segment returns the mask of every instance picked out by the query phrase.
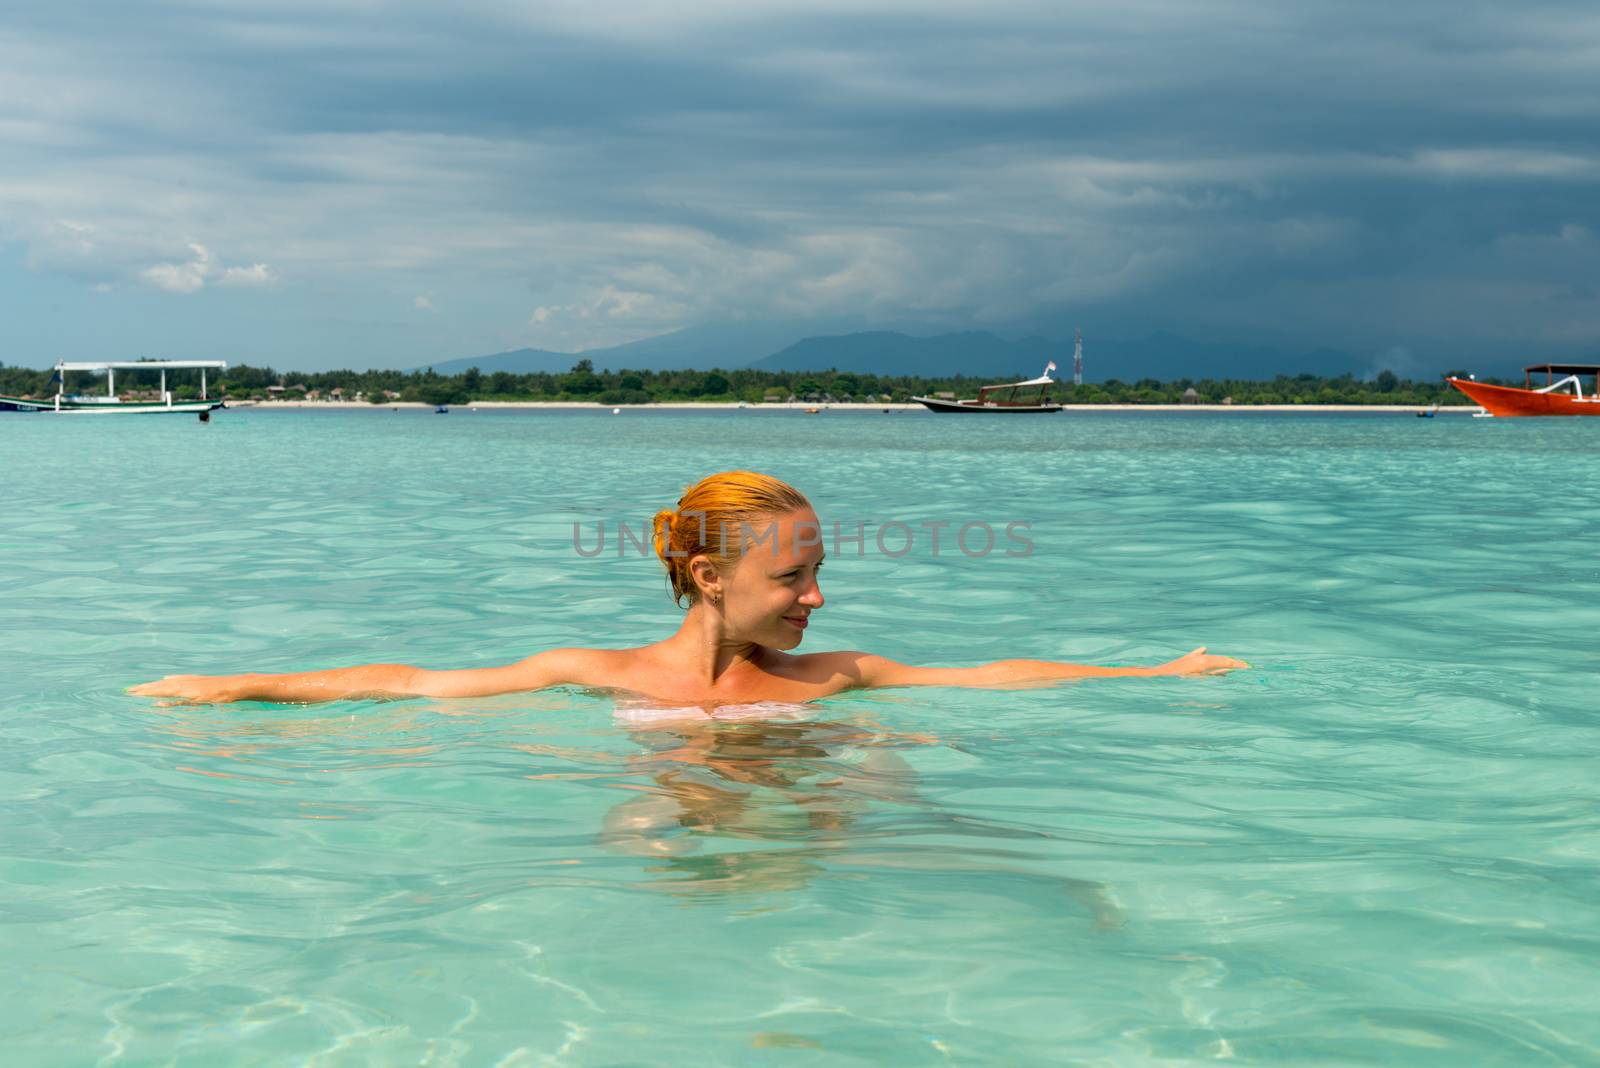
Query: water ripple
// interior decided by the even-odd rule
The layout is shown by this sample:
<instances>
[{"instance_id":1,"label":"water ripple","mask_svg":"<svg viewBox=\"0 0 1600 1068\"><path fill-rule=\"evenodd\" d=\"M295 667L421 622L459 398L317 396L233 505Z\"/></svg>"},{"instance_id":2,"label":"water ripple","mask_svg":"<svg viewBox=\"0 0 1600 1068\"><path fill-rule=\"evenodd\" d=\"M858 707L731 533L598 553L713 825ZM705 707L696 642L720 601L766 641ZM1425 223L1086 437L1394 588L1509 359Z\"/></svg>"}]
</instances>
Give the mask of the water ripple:
<instances>
[{"instance_id":1,"label":"water ripple","mask_svg":"<svg viewBox=\"0 0 1600 1068\"><path fill-rule=\"evenodd\" d=\"M1600 492L1578 480L1558 499L1545 492L1552 464L1588 462L1598 427L1376 418L1076 416L1031 425L870 415L461 413L447 420L388 412L227 413L210 425L8 422L15 493L37 505L0 520L0 623L11 638L0 766L0 924L16 985L0 1017L12 1059L38 1064L276 1061L312 1063L745 1063L819 1058L842 1063L1144 1063L1600 1063L1592 1008L1600 818L1592 772L1600 741L1593 697ZM831 545L824 609L807 645L867 648L916 663L1021 656L1150 663L1200 643L1253 660L1255 671L1220 679L1138 679L1012 692L919 691L840 698L781 721L628 727L601 696L560 691L465 702L354 702L319 708L157 708L119 692L128 683L176 670L287 670L376 659L447 665L503 662L555 644L624 645L656 637L678 620L655 562L630 551L578 557L571 524L642 522L708 469L768 469L810 491L826 522L1031 522L1029 557L918 548L902 558ZM141 457L117 478L63 492L62 464L110 454ZM207 467L231 474L197 498L195 472Z\"/></svg>"}]
</instances>

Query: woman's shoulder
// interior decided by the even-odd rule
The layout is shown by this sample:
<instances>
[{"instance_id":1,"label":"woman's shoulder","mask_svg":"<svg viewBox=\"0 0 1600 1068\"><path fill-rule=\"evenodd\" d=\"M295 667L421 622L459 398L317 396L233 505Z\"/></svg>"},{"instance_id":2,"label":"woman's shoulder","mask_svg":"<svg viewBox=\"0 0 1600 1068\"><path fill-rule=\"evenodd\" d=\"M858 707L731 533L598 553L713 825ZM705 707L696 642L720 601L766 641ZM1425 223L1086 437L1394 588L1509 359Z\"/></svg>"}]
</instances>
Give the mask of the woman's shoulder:
<instances>
[{"instance_id":1,"label":"woman's shoulder","mask_svg":"<svg viewBox=\"0 0 1600 1068\"><path fill-rule=\"evenodd\" d=\"M551 679L551 684L572 684L590 686L604 685L618 673L643 660L644 649L602 649L571 647L563 647L537 653L521 662L518 667L537 671Z\"/></svg>"},{"instance_id":2,"label":"woman's shoulder","mask_svg":"<svg viewBox=\"0 0 1600 1068\"><path fill-rule=\"evenodd\" d=\"M578 647L560 647L533 654L525 661L565 662L577 664L604 664L621 662L636 658L648 648L612 649L602 649Z\"/></svg>"},{"instance_id":3,"label":"woman's shoulder","mask_svg":"<svg viewBox=\"0 0 1600 1068\"><path fill-rule=\"evenodd\" d=\"M874 658L869 654L859 651L840 650L799 654L791 654L768 649L769 667L789 677L812 682L841 682L851 685L860 685L863 666Z\"/></svg>"}]
</instances>

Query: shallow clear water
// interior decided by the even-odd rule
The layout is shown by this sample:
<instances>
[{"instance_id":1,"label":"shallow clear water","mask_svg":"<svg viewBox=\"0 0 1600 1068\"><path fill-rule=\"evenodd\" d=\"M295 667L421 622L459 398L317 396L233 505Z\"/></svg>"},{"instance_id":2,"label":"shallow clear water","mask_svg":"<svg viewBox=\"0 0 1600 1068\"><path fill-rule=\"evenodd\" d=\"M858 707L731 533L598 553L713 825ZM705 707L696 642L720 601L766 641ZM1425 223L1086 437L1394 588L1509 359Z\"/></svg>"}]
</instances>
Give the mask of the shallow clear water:
<instances>
[{"instance_id":1,"label":"shallow clear water","mask_svg":"<svg viewBox=\"0 0 1600 1068\"><path fill-rule=\"evenodd\" d=\"M918 414L225 412L215 420L4 418L8 508L0 521L0 616L7 680L0 729L0 1039L12 1064L736 1064L1599 1063L1600 827L1596 806L1600 422L1243 415L1070 415L1032 420L953 420ZM379 660L439 667L506 661L555 644L625 646L659 638L677 621L656 562L614 545L619 520L637 529L693 478L732 465L771 471L808 491L826 522L866 523L865 551L833 544L808 648L864 648L914 662L970 663L1010 656L1153 663L1203 643L1256 664L1228 678L1109 681L1017 692L925 690L857 694L762 722L625 724L606 698L567 691L463 701L163 709L120 688L170 672L298 669ZM949 541L969 521L997 530L995 552L968 557ZM878 552L874 532L898 521L917 539L903 557ZM1033 554L1007 557L1006 523L1028 521ZM950 521L936 556L923 521Z\"/></svg>"}]
</instances>

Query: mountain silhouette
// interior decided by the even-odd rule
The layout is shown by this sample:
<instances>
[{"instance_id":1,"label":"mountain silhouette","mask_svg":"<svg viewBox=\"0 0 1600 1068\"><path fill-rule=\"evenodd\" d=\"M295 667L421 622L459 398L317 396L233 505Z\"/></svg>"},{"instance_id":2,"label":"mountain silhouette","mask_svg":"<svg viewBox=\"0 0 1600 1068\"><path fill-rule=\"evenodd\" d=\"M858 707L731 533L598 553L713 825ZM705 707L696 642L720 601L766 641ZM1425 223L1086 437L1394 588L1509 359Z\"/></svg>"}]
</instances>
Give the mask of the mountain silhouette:
<instances>
[{"instance_id":1,"label":"mountain silhouette","mask_svg":"<svg viewBox=\"0 0 1600 1068\"><path fill-rule=\"evenodd\" d=\"M699 326L622 345L579 352L560 352L530 348L432 363L434 371L451 376L475 366L484 373L564 373L581 359L589 359L597 370L752 369L768 371L845 371L895 376L948 377L958 375L998 380L1037 376L1048 361L1055 360L1059 379L1072 375L1072 342L1031 336L1012 340L983 330L918 336L894 331L872 331L807 336L793 324L722 323ZM1221 378L1264 380L1280 375L1312 374L1330 377L1348 373L1363 377L1377 370L1372 361L1338 349L1320 348L1296 354L1274 347L1200 342L1160 331L1139 339L1085 339L1085 380L1098 382L1114 378L1122 381Z\"/></svg>"}]
</instances>

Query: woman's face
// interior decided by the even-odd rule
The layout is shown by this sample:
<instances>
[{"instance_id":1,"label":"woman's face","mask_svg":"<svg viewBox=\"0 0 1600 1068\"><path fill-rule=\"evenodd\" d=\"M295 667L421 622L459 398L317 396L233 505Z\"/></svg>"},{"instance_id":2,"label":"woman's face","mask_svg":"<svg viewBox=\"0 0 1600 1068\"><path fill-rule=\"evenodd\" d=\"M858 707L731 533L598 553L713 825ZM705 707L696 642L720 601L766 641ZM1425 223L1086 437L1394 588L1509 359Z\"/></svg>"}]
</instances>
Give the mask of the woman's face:
<instances>
[{"instance_id":1,"label":"woman's face","mask_svg":"<svg viewBox=\"0 0 1600 1068\"><path fill-rule=\"evenodd\" d=\"M810 614L825 604L817 579L824 556L821 527L814 512L807 508L755 524L745 535L749 543L732 572L724 576L723 615L731 637L784 651L800 645Z\"/></svg>"}]
</instances>

